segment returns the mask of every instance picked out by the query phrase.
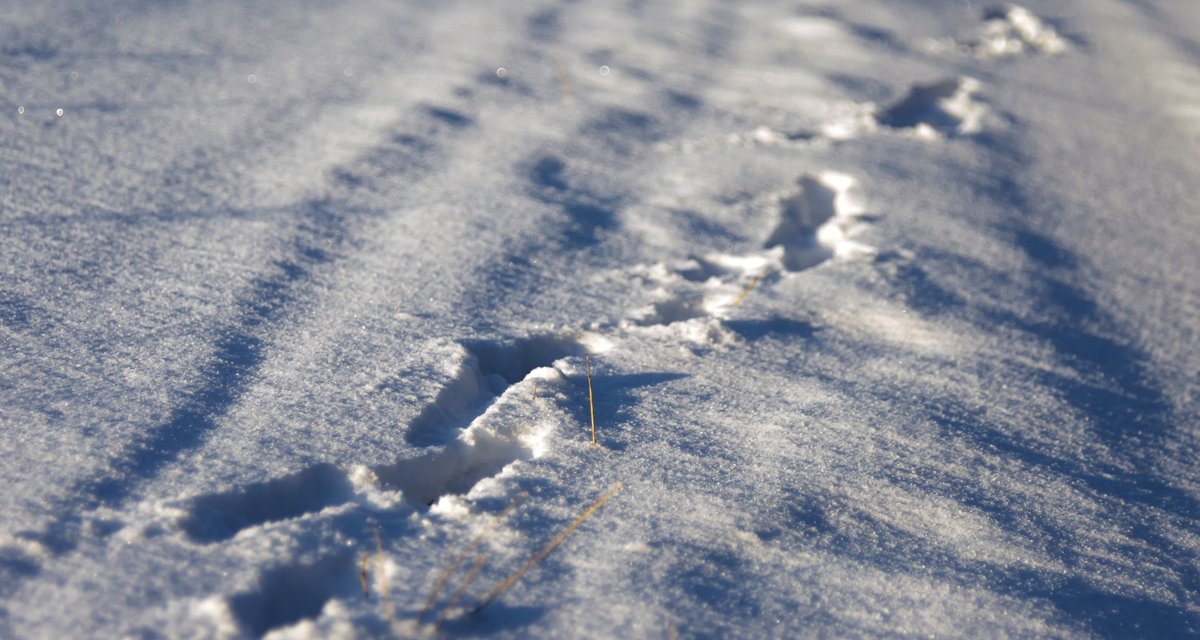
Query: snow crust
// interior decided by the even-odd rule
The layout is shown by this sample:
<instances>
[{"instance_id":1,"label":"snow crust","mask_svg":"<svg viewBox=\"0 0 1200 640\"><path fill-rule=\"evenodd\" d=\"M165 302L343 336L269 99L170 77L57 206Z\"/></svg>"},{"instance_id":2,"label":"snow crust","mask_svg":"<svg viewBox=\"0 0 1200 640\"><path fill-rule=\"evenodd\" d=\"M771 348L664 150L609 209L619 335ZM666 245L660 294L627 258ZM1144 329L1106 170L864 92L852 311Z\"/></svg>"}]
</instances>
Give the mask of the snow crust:
<instances>
[{"instance_id":1,"label":"snow crust","mask_svg":"<svg viewBox=\"0 0 1200 640\"><path fill-rule=\"evenodd\" d=\"M500 637L507 638L1200 637L1200 260L1194 187L1200 180L1200 5L1170 1L1048 0L989 8L948 1L580 2L96 3L69 1L0 5L0 638L219 638Z\"/></svg>"}]
</instances>

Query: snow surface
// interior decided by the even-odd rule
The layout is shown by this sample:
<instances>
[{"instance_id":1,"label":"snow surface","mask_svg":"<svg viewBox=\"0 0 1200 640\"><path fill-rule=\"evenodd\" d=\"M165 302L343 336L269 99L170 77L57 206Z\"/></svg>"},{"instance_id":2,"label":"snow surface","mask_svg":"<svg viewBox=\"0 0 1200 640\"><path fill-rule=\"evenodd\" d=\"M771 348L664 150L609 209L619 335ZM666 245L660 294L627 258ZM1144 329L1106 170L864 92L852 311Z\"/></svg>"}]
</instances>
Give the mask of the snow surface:
<instances>
[{"instance_id":1,"label":"snow surface","mask_svg":"<svg viewBox=\"0 0 1200 640\"><path fill-rule=\"evenodd\" d=\"M1200 5L1190 0L1042 0L1023 7L926 0L468 3L416 1L275 2L0 3L0 581L0 637L632 637L1200 637L1200 214ZM472 610L612 487L619 490L496 600ZM591 445L586 358L590 358L599 444Z\"/></svg>"}]
</instances>

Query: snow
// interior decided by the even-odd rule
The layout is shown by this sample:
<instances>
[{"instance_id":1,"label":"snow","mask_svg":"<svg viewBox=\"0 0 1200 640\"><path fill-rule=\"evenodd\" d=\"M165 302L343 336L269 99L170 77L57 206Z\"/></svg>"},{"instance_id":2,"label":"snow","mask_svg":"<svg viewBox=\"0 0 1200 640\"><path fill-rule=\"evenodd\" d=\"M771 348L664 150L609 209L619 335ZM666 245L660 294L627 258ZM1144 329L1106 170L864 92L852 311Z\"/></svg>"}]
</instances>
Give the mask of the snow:
<instances>
[{"instance_id":1,"label":"snow","mask_svg":"<svg viewBox=\"0 0 1200 640\"><path fill-rule=\"evenodd\" d=\"M1200 637L1200 290L1194 186L1200 176L1200 5L1166 0L1041 0L997 7L945 1L611 3L351 1L330 5L120 2L100 7L68 0L0 6L0 483L0 637L778 637ZM481 610L484 597L525 565L529 571Z\"/></svg>"}]
</instances>

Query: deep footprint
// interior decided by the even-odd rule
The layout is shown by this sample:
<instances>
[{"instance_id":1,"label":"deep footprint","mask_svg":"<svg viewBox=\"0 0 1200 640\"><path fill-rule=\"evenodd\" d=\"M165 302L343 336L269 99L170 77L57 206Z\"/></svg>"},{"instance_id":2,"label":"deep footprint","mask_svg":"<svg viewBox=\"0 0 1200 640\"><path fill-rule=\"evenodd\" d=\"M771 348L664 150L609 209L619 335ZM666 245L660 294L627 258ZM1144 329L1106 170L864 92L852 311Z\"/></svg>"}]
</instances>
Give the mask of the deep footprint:
<instances>
[{"instance_id":1,"label":"deep footprint","mask_svg":"<svg viewBox=\"0 0 1200 640\"><path fill-rule=\"evenodd\" d=\"M794 272L812 268L835 256L846 242L846 226L860 211L846 203L846 193L854 182L848 176L832 173L805 175L798 180L799 191L780 200L780 221L764 244L764 248L783 247L783 267Z\"/></svg>"},{"instance_id":2,"label":"deep footprint","mask_svg":"<svg viewBox=\"0 0 1200 640\"><path fill-rule=\"evenodd\" d=\"M422 446L443 445L438 451L372 469L385 486L401 490L410 504L423 507L441 495L466 492L481 479L494 474L511 462L532 457L532 451L517 436L481 429L474 432L468 442L457 438L509 388L537 368L550 365L560 358L583 353L583 348L574 338L545 334L519 339L463 342L466 354L458 373L429 406L411 423L408 442ZM351 501L355 489L344 471L333 464L321 463L287 476L192 499L180 527L192 542L208 544L231 539L244 529L307 515Z\"/></svg>"},{"instance_id":3,"label":"deep footprint","mask_svg":"<svg viewBox=\"0 0 1200 640\"><path fill-rule=\"evenodd\" d=\"M457 376L437 400L418 417L407 435L409 443L421 446L441 446L427 453L371 469L384 487L401 490L407 502L416 507L425 507L444 495L466 493L482 479L495 475L512 462L529 459L535 454L526 440L528 426L520 423L523 417L483 420L489 415L505 411L503 400L512 386L524 380L536 369L549 366L563 358L585 354L585 349L574 337L551 334L540 334L525 338L501 340L472 340L461 343L467 352Z\"/></svg>"},{"instance_id":4,"label":"deep footprint","mask_svg":"<svg viewBox=\"0 0 1200 640\"><path fill-rule=\"evenodd\" d=\"M431 403L411 422L405 441L416 446L434 446L448 444L473 420L484 413L489 405L511 385L523 379L536 368L552 365L558 359L583 353L584 349L574 338L550 334L541 334L525 338L502 340L470 340L461 342L467 353L456 375Z\"/></svg>"},{"instance_id":5,"label":"deep footprint","mask_svg":"<svg viewBox=\"0 0 1200 640\"><path fill-rule=\"evenodd\" d=\"M400 460L393 464L376 466L372 470L383 487L401 491L406 502L417 508L428 507L443 496L467 493L483 479L496 475L507 465L517 461L531 459L535 453L518 438L484 432L480 432L468 442L459 440L442 448L414 458Z\"/></svg>"},{"instance_id":6,"label":"deep footprint","mask_svg":"<svg viewBox=\"0 0 1200 640\"><path fill-rule=\"evenodd\" d=\"M228 601L230 609L248 637L260 637L272 630L319 616L326 603L335 596L351 593L357 586L353 554L349 552L342 552L309 564L278 567L263 574L257 589L234 596Z\"/></svg>"},{"instance_id":7,"label":"deep footprint","mask_svg":"<svg viewBox=\"0 0 1200 640\"><path fill-rule=\"evenodd\" d=\"M978 91L979 83L970 77L944 79L930 83L914 85L904 98L878 114L877 119L880 124L898 129L932 130L947 136L966 135L979 132L987 109L972 96Z\"/></svg>"},{"instance_id":8,"label":"deep footprint","mask_svg":"<svg viewBox=\"0 0 1200 640\"><path fill-rule=\"evenodd\" d=\"M325 508L347 502L352 497L353 488L345 473L333 464L319 464L294 474L245 486L226 492L201 496L192 500L188 515L179 525L193 542L212 543L232 538L244 529L321 511Z\"/></svg>"}]
</instances>

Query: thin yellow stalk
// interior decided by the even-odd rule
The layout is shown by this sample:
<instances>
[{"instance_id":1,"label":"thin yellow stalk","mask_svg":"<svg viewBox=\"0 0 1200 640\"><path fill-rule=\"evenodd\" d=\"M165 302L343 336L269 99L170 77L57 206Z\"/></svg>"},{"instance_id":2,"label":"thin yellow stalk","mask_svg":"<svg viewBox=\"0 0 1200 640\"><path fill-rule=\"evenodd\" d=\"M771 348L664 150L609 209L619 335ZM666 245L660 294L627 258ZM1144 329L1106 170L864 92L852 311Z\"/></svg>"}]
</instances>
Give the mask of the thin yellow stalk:
<instances>
[{"instance_id":1,"label":"thin yellow stalk","mask_svg":"<svg viewBox=\"0 0 1200 640\"><path fill-rule=\"evenodd\" d=\"M755 277L745 289L736 299L731 306L738 306L742 301L756 286L762 278L766 276L769 270L765 270Z\"/></svg>"},{"instance_id":2,"label":"thin yellow stalk","mask_svg":"<svg viewBox=\"0 0 1200 640\"><path fill-rule=\"evenodd\" d=\"M585 353L585 358L587 374L587 380L590 416L591 425L592 441L592 445L598 445L596 430L594 404L594 400L590 362L590 355Z\"/></svg>"},{"instance_id":3,"label":"thin yellow stalk","mask_svg":"<svg viewBox=\"0 0 1200 640\"><path fill-rule=\"evenodd\" d=\"M618 481L603 495L593 503L534 556L515 572L495 587L474 610L480 611L502 595L558 546L585 521L623 488L623 483Z\"/></svg>"},{"instance_id":4,"label":"thin yellow stalk","mask_svg":"<svg viewBox=\"0 0 1200 640\"><path fill-rule=\"evenodd\" d=\"M476 547L484 541L513 511L528 496L528 492L522 491L510 501L506 507L497 515L487 527L473 538L470 543L456 555L439 576L418 617L418 621L424 619L436 602L439 595L454 573L470 556Z\"/></svg>"}]
</instances>

